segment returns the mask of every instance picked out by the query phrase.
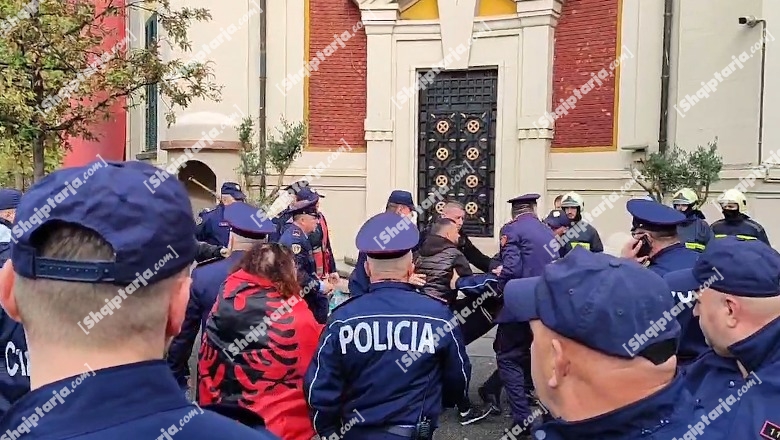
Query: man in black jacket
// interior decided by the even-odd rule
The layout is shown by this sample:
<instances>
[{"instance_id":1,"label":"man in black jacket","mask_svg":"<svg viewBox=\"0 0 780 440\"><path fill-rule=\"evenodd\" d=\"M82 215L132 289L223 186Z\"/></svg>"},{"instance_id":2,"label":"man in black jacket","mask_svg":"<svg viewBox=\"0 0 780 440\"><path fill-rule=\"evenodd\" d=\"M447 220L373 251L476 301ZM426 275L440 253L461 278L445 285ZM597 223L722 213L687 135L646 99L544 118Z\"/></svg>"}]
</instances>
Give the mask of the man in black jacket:
<instances>
[{"instance_id":1,"label":"man in black jacket","mask_svg":"<svg viewBox=\"0 0 780 440\"><path fill-rule=\"evenodd\" d=\"M451 284L453 277L453 270L460 278L473 275L469 262L456 245L459 241L458 224L453 220L446 218L439 218L430 228L428 238L422 242L415 258L415 273L426 275L426 284L422 289L425 294L441 298L445 300L454 312L457 306L457 290L452 289ZM466 425L474 423L485 418L490 414L490 410L482 410L473 406L467 394L462 401L457 404L461 424ZM481 335L466 335L467 329L461 326L466 342L472 341Z\"/></svg>"},{"instance_id":2,"label":"man in black jacket","mask_svg":"<svg viewBox=\"0 0 780 440\"><path fill-rule=\"evenodd\" d=\"M491 271L491 258L487 256L476 247L467 236L463 233L462 228L465 216L465 208L459 203L451 200L444 205L440 218L452 220L457 226L459 234L457 245L458 250L464 255L467 261L481 271L487 273ZM420 235L420 243L418 246L419 249L430 234L430 228L424 228Z\"/></svg>"}]
</instances>

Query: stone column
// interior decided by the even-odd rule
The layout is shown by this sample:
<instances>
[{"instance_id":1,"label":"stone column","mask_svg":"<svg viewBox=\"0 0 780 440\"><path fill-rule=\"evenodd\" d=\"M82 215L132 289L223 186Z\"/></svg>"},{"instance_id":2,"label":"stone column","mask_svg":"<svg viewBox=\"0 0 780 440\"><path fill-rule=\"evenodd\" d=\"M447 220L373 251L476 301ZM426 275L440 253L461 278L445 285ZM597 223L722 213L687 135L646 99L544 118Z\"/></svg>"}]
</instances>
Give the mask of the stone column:
<instances>
[{"instance_id":1,"label":"stone column","mask_svg":"<svg viewBox=\"0 0 780 440\"><path fill-rule=\"evenodd\" d=\"M513 158L517 164L533 164L533 167L521 167L522 171L513 178L517 194L536 192L546 197L546 177L549 161L550 146L553 138L553 123L540 123L551 109L554 38L554 30L560 16L563 0L516 0L518 16L522 18L525 25L522 30L520 50L520 86L518 90L518 101L517 128L520 147ZM505 219L509 216L509 204L503 204L505 212ZM541 199L538 206L545 206L545 201Z\"/></svg>"},{"instance_id":2,"label":"stone column","mask_svg":"<svg viewBox=\"0 0 780 440\"><path fill-rule=\"evenodd\" d=\"M391 0L355 0L361 10L362 19L367 37L367 65L366 69L367 83L367 110L365 123L366 155L366 215L371 216L383 210L388 195L396 187L394 163L395 152L393 146L393 109L391 84L393 65L393 47L392 32L398 17L398 4Z\"/></svg>"}]
</instances>

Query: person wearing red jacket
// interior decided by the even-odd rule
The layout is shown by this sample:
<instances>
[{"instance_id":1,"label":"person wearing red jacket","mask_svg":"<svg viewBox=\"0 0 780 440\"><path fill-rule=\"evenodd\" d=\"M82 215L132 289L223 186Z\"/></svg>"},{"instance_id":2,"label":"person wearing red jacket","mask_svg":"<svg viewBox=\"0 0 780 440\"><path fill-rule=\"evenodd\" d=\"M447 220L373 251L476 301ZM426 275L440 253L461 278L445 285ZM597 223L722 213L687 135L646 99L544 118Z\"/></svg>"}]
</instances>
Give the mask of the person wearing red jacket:
<instances>
[{"instance_id":1,"label":"person wearing red jacket","mask_svg":"<svg viewBox=\"0 0 780 440\"><path fill-rule=\"evenodd\" d=\"M199 356L199 403L203 406L209 405L232 406L250 410L262 418L267 429L284 440L309 440L315 436L303 390L303 377L314 354L323 326L317 323L307 305L301 297L292 253L280 244L258 244L247 252L227 279L207 321Z\"/></svg>"}]
</instances>

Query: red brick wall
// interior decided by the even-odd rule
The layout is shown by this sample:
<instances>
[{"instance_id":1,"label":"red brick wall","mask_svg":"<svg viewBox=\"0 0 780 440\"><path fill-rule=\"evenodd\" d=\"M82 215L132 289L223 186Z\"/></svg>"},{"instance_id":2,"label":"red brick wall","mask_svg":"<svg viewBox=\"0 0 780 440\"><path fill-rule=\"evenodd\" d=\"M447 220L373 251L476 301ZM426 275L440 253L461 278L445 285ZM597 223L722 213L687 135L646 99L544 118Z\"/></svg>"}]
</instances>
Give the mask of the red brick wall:
<instances>
[{"instance_id":1,"label":"red brick wall","mask_svg":"<svg viewBox=\"0 0 780 440\"><path fill-rule=\"evenodd\" d=\"M361 24L355 33L354 28L360 21L360 11L352 0L309 0L309 17L310 23L309 46L309 60L317 56L317 52L328 46L335 40L334 35L341 35L345 30L355 35L345 42L345 48L337 43L335 52L320 63L319 70L311 74L309 81L309 146L315 148L332 148L338 146L342 137L352 147L365 148L364 121L366 117L366 62L367 44L366 35Z\"/></svg>"},{"instance_id":2,"label":"red brick wall","mask_svg":"<svg viewBox=\"0 0 780 440\"><path fill-rule=\"evenodd\" d=\"M619 0L568 0L564 4L560 21L556 30L553 75L553 112L560 104L561 99L565 100L571 96L573 90L578 89L591 79L591 73L596 73L605 68L609 69L609 64L616 59ZM575 108L555 122L555 136L552 147L609 146L613 144L615 89L615 76L609 76L601 86L597 86L577 101Z\"/></svg>"}]
</instances>

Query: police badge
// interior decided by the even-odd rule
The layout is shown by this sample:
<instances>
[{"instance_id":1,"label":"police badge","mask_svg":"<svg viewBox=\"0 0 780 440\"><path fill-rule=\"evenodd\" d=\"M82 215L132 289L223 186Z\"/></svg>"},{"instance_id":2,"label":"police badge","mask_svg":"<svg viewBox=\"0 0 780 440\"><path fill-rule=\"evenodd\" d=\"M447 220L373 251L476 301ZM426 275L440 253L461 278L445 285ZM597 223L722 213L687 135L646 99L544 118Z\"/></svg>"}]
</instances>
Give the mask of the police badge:
<instances>
[{"instance_id":1,"label":"police badge","mask_svg":"<svg viewBox=\"0 0 780 440\"><path fill-rule=\"evenodd\" d=\"M196 225L201 225L203 222L203 218L201 216L197 216L196 219Z\"/></svg>"},{"instance_id":2,"label":"police badge","mask_svg":"<svg viewBox=\"0 0 780 440\"><path fill-rule=\"evenodd\" d=\"M298 244L293 244L291 247L292 250L295 255L296 253L296 255L300 253L302 249L300 245Z\"/></svg>"}]
</instances>

